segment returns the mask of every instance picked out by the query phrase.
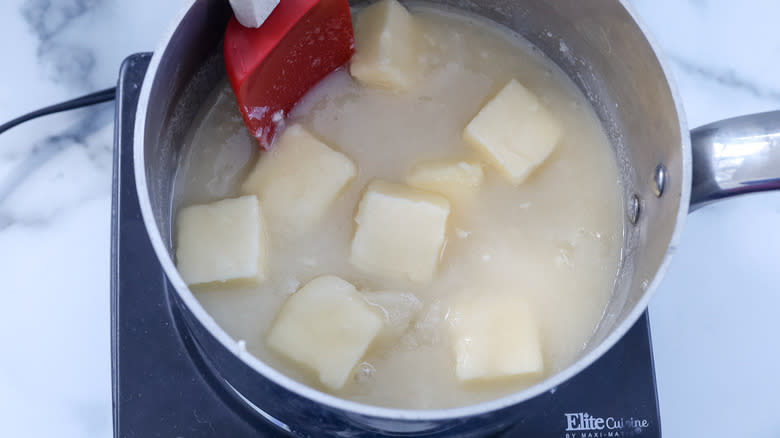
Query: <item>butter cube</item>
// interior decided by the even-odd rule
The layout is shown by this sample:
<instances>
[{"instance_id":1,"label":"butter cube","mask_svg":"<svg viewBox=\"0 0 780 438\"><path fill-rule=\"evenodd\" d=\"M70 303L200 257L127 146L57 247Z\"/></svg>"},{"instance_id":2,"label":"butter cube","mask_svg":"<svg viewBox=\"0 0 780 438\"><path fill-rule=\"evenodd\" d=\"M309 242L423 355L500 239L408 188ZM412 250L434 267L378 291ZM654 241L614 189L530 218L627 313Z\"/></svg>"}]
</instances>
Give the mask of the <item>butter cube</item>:
<instances>
[{"instance_id":1,"label":"butter cube","mask_svg":"<svg viewBox=\"0 0 780 438\"><path fill-rule=\"evenodd\" d=\"M513 294L491 294L476 291L469 296L461 297L461 301L454 305L448 318L450 322L450 333L456 358L456 373L459 380L465 382L529 375L538 375L544 368L539 334L531 309L522 298Z\"/></svg>"},{"instance_id":2,"label":"butter cube","mask_svg":"<svg viewBox=\"0 0 780 438\"><path fill-rule=\"evenodd\" d=\"M412 188L404 185L375 180L369 184L359 204L355 220L357 227L352 243L350 262L357 268L365 272L389 278L422 282L429 282L435 273L445 239L446 225L450 210L449 201L442 196Z\"/></svg>"},{"instance_id":3,"label":"butter cube","mask_svg":"<svg viewBox=\"0 0 780 438\"><path fill-rule=\"evenodd\" d=\"M360 82L369 85L399 91L409 88L419 76L415 43L417 32L413 18L403 6L395 0L381 0L359 12L355 18L355 39L356 49L350 65L350 74Z\"/></svg>"},{"instance_id":4,"label":"butter cube","mask_svg":"<svg viewBox=\"0 0 780 438\"><path fill-rule=\"evenodd\" d=\"M376 342L389 346L396 342L407 330L412 320L417 317L423 306L419 299L413 293L390 291L379 291L375 292L363 292L363 295L369 303L379 308L384 316L384 326L378 337Z\"/></svg>"},{"instance_id":5,"label":"butter cube","mask_svg":"<svg viewBox=\"0 0 780 438\"><path fill-rule=\"evenodd\" d=\"M302 287L285 301L272 326L267 339L268 345L278 353L293 361L318 373L321 383L332 390L342 388L349 376L383 326L383 320L376 310L370 306L352 284L336 276L326 275L315 278Z\"/></svg>"},{"instance_id":6,"label":"butter cube","mask_svg":"<svg viewBox=\"0 0 780 438\"><path fill-rule=\"evenodd\" d=\"M265 237L263 220L257 197L249 195L234 199L227 199L205 205L199 205L182 208L177 216L177 242L176 257L178 271L187 284L194 284L250 278L263 279L265 264Z\"/></svg>"},{"instance_id":7,"label":"butter cube","mask_svg":"<svg viewBox=\"0 0 780 438\"><path fill-rule=\"evenodd\" d=\"M482 167L479 163L466 161L430 161L419 163L414 166L407 177L406 182L411 186L445 195L451 200L460 198L474 192L482 183L484 175Z\"/></svg>"},{"instance_id":8,"label":"butter cube","mask_svg":"<svg viewBox=\"0 0 780 438\"><path fill-rule=\"evenodd\" d=\"M264 153L242 187L244 193L257 195L262 203L270 224L281 232L295 235L305 232L322 217L330 205L342 192L356 174L356 168L352 161L345 155L332 149L317 139L298 124L294 124L285 130L271 150Z\"/></svg>"},{"instance_id":9,"label":"butter cube","mask_svg":"<svg viewBox=\"0 0 780 438\"><path fill-rule=\"evenodd\" d=\"M487 159L509 178L514 185L520 185L532 171L541 164L551 153L561 137L562 132L559 123L539 101L538 98L517 81L513 79L490 101L485 105L466 127L463 134L466 142L485 155Z\"/></svg>"}]
</instances>

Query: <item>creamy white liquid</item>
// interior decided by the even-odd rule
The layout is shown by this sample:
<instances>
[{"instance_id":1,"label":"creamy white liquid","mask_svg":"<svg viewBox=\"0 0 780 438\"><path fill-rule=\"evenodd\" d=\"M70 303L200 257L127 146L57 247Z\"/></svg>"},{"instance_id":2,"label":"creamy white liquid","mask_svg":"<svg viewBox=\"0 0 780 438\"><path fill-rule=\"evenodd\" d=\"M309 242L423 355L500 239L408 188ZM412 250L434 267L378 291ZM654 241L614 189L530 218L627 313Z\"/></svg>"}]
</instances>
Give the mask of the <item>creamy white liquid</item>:
<instances>
[{"instance_id":1,"label":"creamy white liquid","mask_svg":"<svg viewBox=\"0 0 780 438\"><path fill-rule=\"evenodd\" d=\"M367 290L401 290L414 293L424 304L424 310L398 344L388 349L371 348L363 359L374 368L368 376L356 368L356 377L335 395L361 402L399 408L447 408L492 399L524 388L570 365L579 356L599 321L612 292L623 236L618 174L612 150L591 106L568 78L525 41L506 30L480 20L419 7L413 10L423 30L421 50L425 67L424 80L412 90L399 94L359 86L343 69L333 73L307 95L289 117L349 157L358 165L358 174L313 232L290 241L272 236L267 279L261 284L216 284L192 287L201 303L231 336L245 340L248 351L299 381L325 391L314 374L268 352L263 340L283 300L301 285L318 275L335 274ZM564 128L564 135L551 156L520 187L514 187L494 169L486 165L485 182L471 201L453 204L445 250L434 282L426 286L384 280L356 271L348 262L349 246L355 227L352 217L362 189L373 177L402 182L413 164L424 159L477 157L460 137L464 127L488 99L513 77L537 94ZM462 385L455 377L454 360L444 321L453 294L467 286L511 289L524 296L535 312L542 338L545 374L535 379L503 380L499 383ZM177 207L239 196L238 188L259 155L255 141L247 135L226 82L216 89L190 134L190 153L184 158L176 186Z\"/></svg>"}]
</instances>

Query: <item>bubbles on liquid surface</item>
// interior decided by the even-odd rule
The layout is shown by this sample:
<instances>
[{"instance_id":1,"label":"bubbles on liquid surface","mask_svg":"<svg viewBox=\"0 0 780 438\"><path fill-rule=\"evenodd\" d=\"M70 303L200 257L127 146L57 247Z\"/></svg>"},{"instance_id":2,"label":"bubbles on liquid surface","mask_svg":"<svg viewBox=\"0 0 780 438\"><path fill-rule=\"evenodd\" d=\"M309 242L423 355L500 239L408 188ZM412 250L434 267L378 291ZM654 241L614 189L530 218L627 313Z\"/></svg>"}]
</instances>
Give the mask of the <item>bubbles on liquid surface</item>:
<instances>
[{"instance_id":1,"label":"bubbles on liquid surface","mask_svg":"<svg viewBox=\"0 0 780 438\"><path fill-rule=\"evenodd\" d=\"M363 362L357 366L354 376L355 381L359 384L364 384L370 381L374 375L376 371L373 365L367 362Z\"/></svg>"}]
</instances>

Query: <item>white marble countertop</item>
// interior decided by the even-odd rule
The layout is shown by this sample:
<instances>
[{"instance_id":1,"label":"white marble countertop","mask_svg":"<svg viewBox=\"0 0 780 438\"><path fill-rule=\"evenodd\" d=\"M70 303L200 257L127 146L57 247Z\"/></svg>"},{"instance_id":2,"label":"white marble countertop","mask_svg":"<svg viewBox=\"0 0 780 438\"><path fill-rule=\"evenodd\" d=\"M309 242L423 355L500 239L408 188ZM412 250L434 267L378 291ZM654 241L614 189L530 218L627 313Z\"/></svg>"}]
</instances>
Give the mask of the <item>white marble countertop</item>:
<instances>
[{"instance_id":1,"label":"white marble countertop","mask_svg":"<svg viewBox=\"0 0 780 438\"><path fill-rule=\"evenodd\" d=\"M43 118L0 135L0 298L0 422L4 436L51 437L110 437L109 232L112 137L112 105L104 106ZM780 304L780 193L750 196L703 208L689 217L679 251L650 308L663 428L666 437L711 436L780 437L779 394L780 331L775 321ZM6 55L0 73L0 122L36 108L115 84L120 61L129 53L152 50L184 1L56 0L5 0L0 3L0 51ZM731 116L780 108L780 38L775 30L780 7L777 0L632 0L669 59L692 127Z\"/></svg>"}]
</instances>

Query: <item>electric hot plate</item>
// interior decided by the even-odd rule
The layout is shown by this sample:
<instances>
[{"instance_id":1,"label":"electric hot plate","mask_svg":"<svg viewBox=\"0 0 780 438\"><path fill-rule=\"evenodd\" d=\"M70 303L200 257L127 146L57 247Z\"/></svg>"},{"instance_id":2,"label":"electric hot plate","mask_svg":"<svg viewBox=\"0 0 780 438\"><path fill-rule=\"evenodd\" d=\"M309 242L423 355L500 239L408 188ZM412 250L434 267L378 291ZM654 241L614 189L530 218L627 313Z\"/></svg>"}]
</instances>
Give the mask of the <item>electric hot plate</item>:
<instances>
[{"instance_id":1,"label":"electric hot plate","mask_svg":"<svg viewBox=\"0 0 780 438\"><path fill-rule=\"evenodd\" d=\"M181 329L171 298L175 293L158 262L145 230L138 202L133 171L132 149L135 112L141 85L151 54L144 53L129 56L122 65L118 83L116 108L112 214L111 285L112 370L114 436L124 438L178 437L195 438L234 438L291 436L271 422L256 415L251 415L221 388L216 378L203 363L188 333ZM646 312L623 339L601 358L578 375L549 392L523 403L525 411L530 403L536 415L526 416L497 437L529 437L592 438L633 436L645 438L660 438L660 423L648 318Z\"/></svg>"}]
</instances>

